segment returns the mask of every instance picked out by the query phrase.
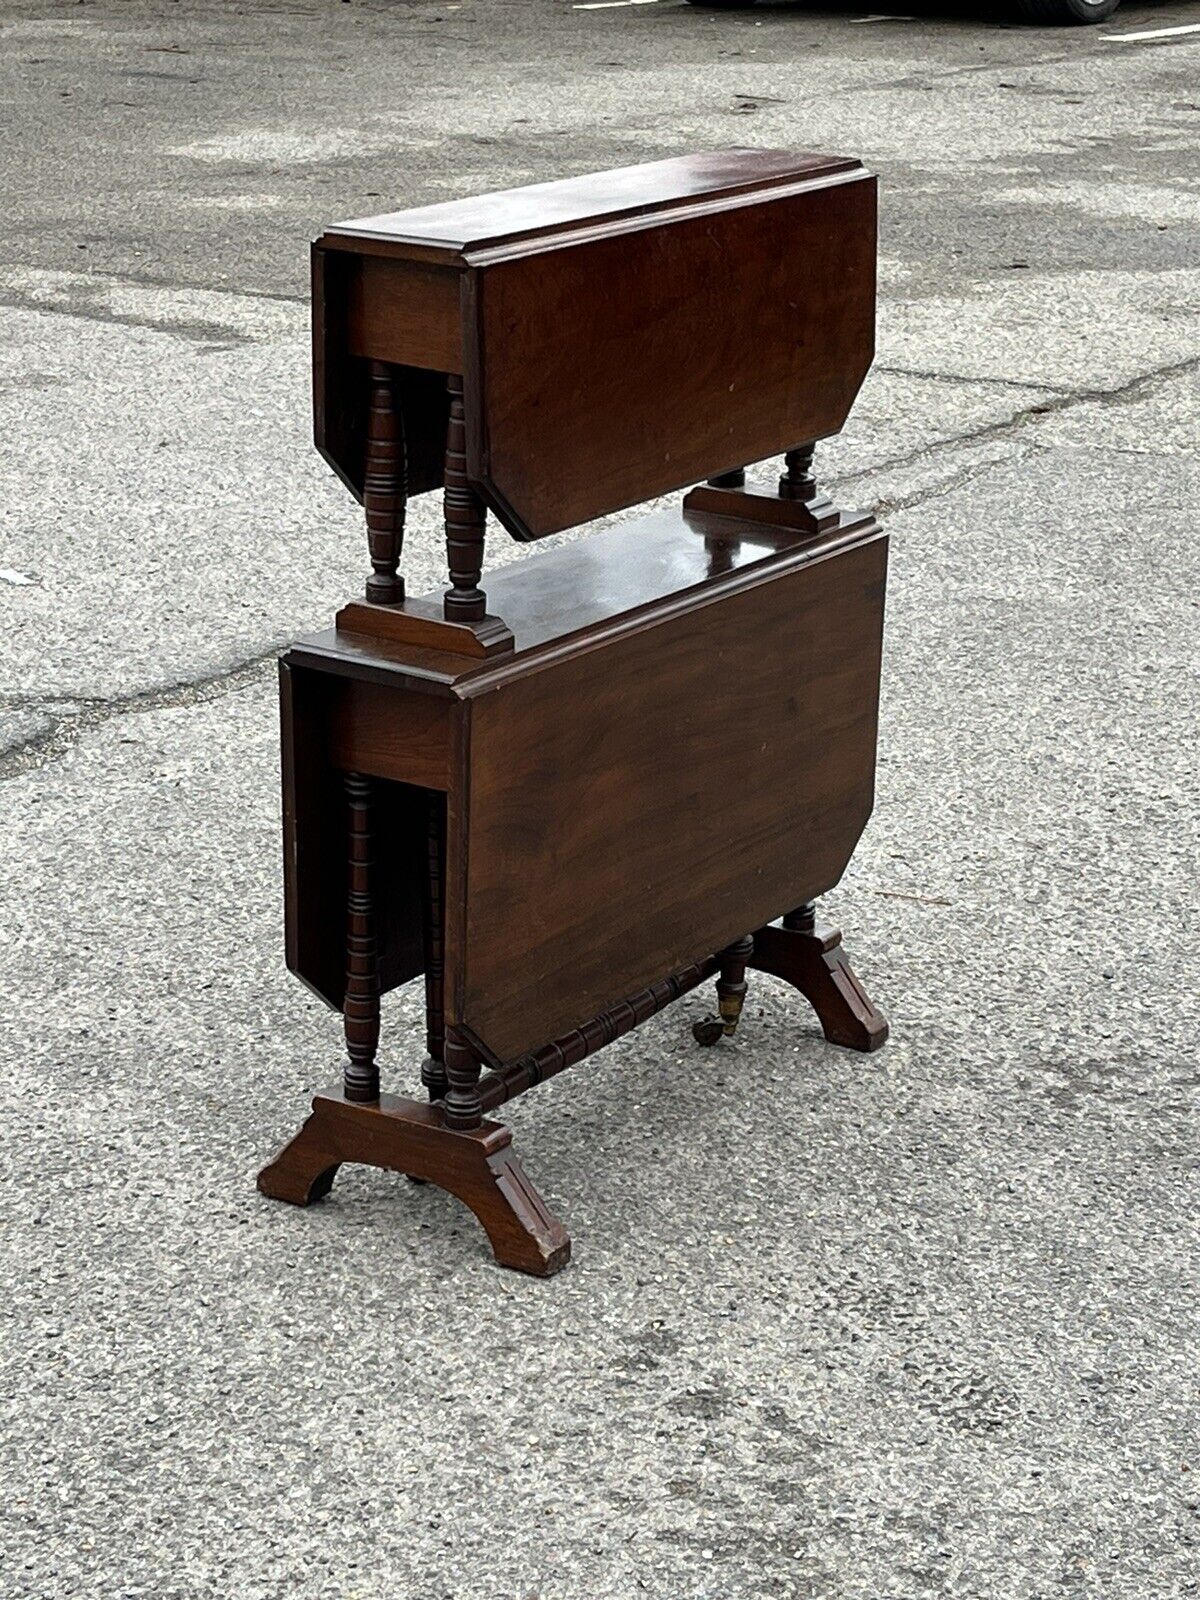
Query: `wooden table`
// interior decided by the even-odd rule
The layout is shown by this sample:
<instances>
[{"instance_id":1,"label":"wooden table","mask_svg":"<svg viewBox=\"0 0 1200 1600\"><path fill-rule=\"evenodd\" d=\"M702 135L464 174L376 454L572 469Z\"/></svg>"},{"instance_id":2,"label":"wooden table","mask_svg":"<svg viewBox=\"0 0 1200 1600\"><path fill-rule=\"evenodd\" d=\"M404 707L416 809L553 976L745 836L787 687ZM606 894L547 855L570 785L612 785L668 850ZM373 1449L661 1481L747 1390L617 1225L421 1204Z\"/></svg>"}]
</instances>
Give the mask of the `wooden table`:
<instances>
[{"instance_id":1,"label":"wooden table","mask_svg":"<svg viewBox=\"0 0 1200 1600\"><path fill-rule=\"evenodd\" d=\"M341 1161L366 1161L442 1185L473 1209L503 1264L546 1275L566 1263L570 1242L516 1161L507 1130L484 1117L507 1099L585 1057L715 974L720 1016L695 1030L707 1042L735 1031L751 967L783 977L807 997L832 1041L867 1051L883 1043L887 1027L852 974L836 931L817 925L813 902L840 879L872 808L887 540L872 517L838 511L816 488L812 442L840 429L873 355L875 184L855 160L732 149L344 224L313 247L316 442L365 507L372 573L331 632L298 642L281 662L288 966L344 1016L348 1058L342 1084L318 1096L308 1123L258 1180L265 1194L305 1204L326 1193ZM427 1103L381 1095L377 1062L380 994L425 974ZM450 588L408 598L399 572L407 498L443 488ZM701 480L678 506L617 524L482 577L487 511L516 539L535 540ZM779 453L786 459L776 493L747 491L743 466Z\"/></svg>"}]
</instances>

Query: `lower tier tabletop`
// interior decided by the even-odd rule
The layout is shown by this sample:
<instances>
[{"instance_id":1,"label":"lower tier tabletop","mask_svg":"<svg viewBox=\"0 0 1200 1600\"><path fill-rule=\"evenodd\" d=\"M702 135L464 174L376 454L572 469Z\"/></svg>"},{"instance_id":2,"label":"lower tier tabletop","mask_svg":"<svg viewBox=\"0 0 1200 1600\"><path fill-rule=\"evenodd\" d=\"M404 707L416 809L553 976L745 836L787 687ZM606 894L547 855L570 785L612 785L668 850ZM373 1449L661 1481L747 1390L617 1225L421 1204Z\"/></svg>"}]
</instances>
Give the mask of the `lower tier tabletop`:
<instances>
[{"instance_id":1,"label":"lower tier tabletop","mask_svg":"<svg viewBox=\"0 0 1200 1600\"><path fill-rule=\"evenodd\" d=\"M816 539L668 512L514 564L492 578L519 647L498 661L412 660L421 652L333 634L301 642L284 660L284 784L289 964L334 1006L342 1003L346 771L375 779L375 851L383 889L378 933L383 986L389 988L425 970L422 898L431 827L445 843L442 881L446 1022L469 1032L486 1060L510 1062L835 885L872 810L887 541L871 518L846 518Z\"/></svg>"}]
</instances>

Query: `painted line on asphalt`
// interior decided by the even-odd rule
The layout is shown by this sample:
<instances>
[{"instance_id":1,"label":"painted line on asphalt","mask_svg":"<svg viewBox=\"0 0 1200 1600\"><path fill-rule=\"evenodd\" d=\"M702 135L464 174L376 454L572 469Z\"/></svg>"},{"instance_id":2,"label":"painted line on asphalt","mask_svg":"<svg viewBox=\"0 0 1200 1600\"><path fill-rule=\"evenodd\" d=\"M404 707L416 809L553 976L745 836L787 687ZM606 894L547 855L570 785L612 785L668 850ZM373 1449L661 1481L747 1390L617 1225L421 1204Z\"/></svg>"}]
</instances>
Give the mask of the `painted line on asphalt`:
<instances>
[{"instance_id":1,"label":"painted line on asphalt","mask_svg":"<svg viewBox=\"0 0 1200 1600\"><path fill-rule=\"evenodd\" d=\"M594 10L599 9L608 9L659 3L659 0L584 0L584 3L573 4L572 9Z\"/></svg>"},{"instance_id":2,"label":"painted line on asphalt","mask_svg":"<svg viewBox=\"0 0 1200 1600\"><path fill-rule=\"evenodd\" d=\"M1192 34L1200 34L1200 23L1160 29L1118 34L1105 34L1099 37L1108 42L1133 42L1152 41Z\"/></svg>"}]
</instances>

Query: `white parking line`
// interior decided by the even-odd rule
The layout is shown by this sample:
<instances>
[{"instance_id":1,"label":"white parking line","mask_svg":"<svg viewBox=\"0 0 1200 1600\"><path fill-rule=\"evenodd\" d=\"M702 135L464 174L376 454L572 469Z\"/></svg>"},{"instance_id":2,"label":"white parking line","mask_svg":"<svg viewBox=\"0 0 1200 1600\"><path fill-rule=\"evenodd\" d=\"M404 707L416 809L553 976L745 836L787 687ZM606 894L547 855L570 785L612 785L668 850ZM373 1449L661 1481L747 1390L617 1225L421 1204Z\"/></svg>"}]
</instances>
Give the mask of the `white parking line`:
<instances>
[{"instance_id":1,"label":"white parking line","mask_svg":"<svg viewBox=\"0 0 1200 1600\"><path fill-rule=\"evenodd\" d=\"M616 8L639 5L658 3L658 0L585 0L585 3L573 4L572 9L582 9L587 10Z\"/></svg>"},{"instance_id":2,"label":"white parking line","mask_svg":"<svg viewBox=\"0 0 1200 1600\"><path fill-rule=\"evenodd\" d=\"M1108 42L1136 42L1149 41L1200 33L1200 24L1188 24L1169 28L1119 34L1105 34L1100 37Z\"/></svg>"}]
</instances>

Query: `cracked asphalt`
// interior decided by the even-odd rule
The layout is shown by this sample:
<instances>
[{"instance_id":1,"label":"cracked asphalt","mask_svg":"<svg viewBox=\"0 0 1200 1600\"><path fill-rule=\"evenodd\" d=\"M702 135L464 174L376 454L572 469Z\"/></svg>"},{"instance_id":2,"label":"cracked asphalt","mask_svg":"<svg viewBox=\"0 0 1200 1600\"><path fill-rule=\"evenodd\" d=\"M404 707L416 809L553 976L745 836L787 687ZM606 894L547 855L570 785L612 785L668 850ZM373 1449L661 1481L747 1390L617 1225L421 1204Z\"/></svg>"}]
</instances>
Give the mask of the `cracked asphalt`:
<instances>
[{"instance_id":1,"label":"cracked asphalt","mask_svg":"<svg viewBox=\"0 0 1200 1600\"><path fill-rule=\"evenodd\" d=\"M662 3L589 9L554 0L290 0L290 4L0 0L0 427L0 719L3 1282L0 1593L17 1597L344 1600L911 1600L1161 1600L1200 1588L1197 803L1200 349L1200 34L1147 43L1106 37L1200 22L1200 0L1128 5L1101 30L1021 29L975 5L769 5L739 14ZM688 1025L710 1002L700 993L511 1110L525 1165L574 1236L574 1264L549 1284L501 1273L468 1216L440 1192L345 1168L328 1201L304 1214L259 1199L252 1180L339 1064L337 1021L283 971L273 654L357 589L364 561L358 511L309 445L306 242L337 218L733 142L859 153L882 178L880 357L845 433L817 457L828 485L886 516L894 538L877 811L850 872L827 902L894 1034L871 1059L828 1048L789 992L756 975L737 1047L697 1055ZM421 997L407 988L385 1003L385 1079L415 1086ZM419 502L409 543L410 588L440 580L435 504Z\"/></svg>"}]
</instances>

